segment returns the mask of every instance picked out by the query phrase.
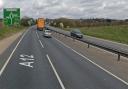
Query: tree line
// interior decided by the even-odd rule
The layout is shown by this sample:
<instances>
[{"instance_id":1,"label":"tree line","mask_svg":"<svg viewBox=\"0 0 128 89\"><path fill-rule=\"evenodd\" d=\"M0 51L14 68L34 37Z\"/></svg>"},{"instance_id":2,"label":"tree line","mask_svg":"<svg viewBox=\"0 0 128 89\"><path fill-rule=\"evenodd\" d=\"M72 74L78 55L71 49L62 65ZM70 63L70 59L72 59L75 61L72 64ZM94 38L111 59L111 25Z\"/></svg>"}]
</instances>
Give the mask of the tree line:
<instances>
[{"instance_id":1,"label":"tree line","mask_svg":"<svg viewBox=\"0 0 128 89\"><path fill-rule=\"evenodd\" d=\"M64 18L60 18L58 19L54 19L50 20L50 24L51 26L60 27L65 27L63 28L71 27L87 27L100 26L104 26L119 25L128 25L128 19L124 20L120 20L110 19L99 18L91 19L70 19Z\"/></svg>"}]
</instances>

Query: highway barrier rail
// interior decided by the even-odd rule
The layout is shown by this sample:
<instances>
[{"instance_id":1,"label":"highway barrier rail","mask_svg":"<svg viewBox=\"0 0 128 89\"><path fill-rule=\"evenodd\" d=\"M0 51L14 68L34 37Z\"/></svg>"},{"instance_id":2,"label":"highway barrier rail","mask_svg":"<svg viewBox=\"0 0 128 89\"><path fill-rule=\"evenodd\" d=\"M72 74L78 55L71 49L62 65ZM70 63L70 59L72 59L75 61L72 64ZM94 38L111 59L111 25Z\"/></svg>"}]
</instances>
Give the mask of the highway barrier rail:
<instances>
[{"instance_id":1,"label":"highway barrier rail","mask_svg":"<svg viewBox=\"0 0 128 89\"><path fill-rule=\"evenodd\" d=\"M120 46L117 46L116 42L115 45L113 42L112 44L104 42L99 41L99 43L97 39L97 41L95 40L87 39L85 35L85 37L81 39L75 38L71 36L69 31L65 31L61 29L49 26L46 26L46 28L52 31L63 35L69 37L74 39L72 40L77 40L85 43L88 44L88 49L90 46L90 45L103 49L116 54L118 55L118 57L117 61L120 61L120 56L122 56L128 58L128 46L124 48Z\"/></svg>"}]
</instances>

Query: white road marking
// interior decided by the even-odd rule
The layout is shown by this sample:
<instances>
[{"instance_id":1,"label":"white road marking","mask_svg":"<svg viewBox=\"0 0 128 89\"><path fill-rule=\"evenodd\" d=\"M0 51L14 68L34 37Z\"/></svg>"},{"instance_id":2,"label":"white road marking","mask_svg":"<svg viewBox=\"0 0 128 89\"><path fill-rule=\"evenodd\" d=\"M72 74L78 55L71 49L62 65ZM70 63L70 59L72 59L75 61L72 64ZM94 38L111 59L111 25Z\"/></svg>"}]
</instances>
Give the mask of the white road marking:
<instances>
[{"instance_id":1,"label":"white road marking","mask_svg":"<svg viewBox=\"0 0 128 89\"><path fill-rule=\"evenodd\" d=\"M21 38L13 50L9 57L0 71L0 76L1 76L5 69L11 58L18 47L24 37L28 31L28 29L22 36Z\"/></svg>"},{"instance_id":2,"label":"white road marking","mask_svg":"<svg viewBox=\"0 0 128 89\"><path fill-rule=\"evenodd\" d=\"M25 58L18 58L20 59L24 61L30 60L28 61L31 61L35 59Z\"/></svg>"},{"instance_id":3,"label":"white road marking","mask_svg":"<svg viewBox=\"0 0 128 89\"><path fill-rule=\"evenodd\" d=\"M32 64L35 62L22 62L18 64L20 64L20 65L28 67L33 68Z\"/></svg>"},{"instance_id":4,"label":"white road marking","mask_svg":"<svg viewBox=\"0 0 128 89\"><path fill-rule=\"evenodd\" d=\"M25 57L30 58L34 58L34 56L32 55L21 54L20 57Z\"/></svg>"},{"instance_id":5,"label":"white road marking","mask_svg":"<svg viewBox=\"0 0 128 89\"><path fill-rule=\"evenodd\" d=\"M50 59L49 55L47 54L46 56L54 72L60 84L62 89L66 89L64 85L57 72L53 64Z\"/></svg>"},{"instance_id":6,"label":"white road marking","mask_svg":"<svg viewBox=\"0 0 128 89\"><path fill-rule=\"evenodd\" d=\"M39 40L39 36L36 30L36 34Z\"/></svg>"},{"instance_id":7,"label":"white road marking","mask_svg":"<svg viewBox=\"0 0 128 89\"><path fill-rule=\"evenodd\" d=\"M35 60L33 55L31 55L21 54L19 59L23 60L24 61L30 60L28 61L32 60Z\"/></svg>"},{"instance_id":8,"label":"white road marking","mask_svg":"<svg viewBox=\"0 0 128 89\"><path fill-rule=\"evenodd\" d=\"M33 67L32 63L33 65L34 61L35 60L33 55L31 55L21 54L19 59L23 61L19 63L20 65L29 67L33 68Z\"/></svg>"},{"instance_id":9,"label":"white road marking","mask_svg":"<svg viewBox=\"0 0 128 89\"><path fill-rule=\"evenodd\" d=\"M92 61L88 58L83 55L70 47L59 40L54 37L53 38L62 44L66 47L73 51L74 52L87 60L91 63L93 64L107 73L112 76L119 80L125 84L128 85L128 82L125 81L119 77L110 72L102 67L96 63Z\"/></svg>"},{"instance_id":10,"label":"white road marking","mask_svg":"<svg viewBox=\"0 0 128 89\"><path fill-rule=\"evenodd\" d=\"M43 49L44 47L44 46L42 42L41 41L40 39L39 41L41 45ZM39 36L36 30L36 34L39 40Z\"/></svg>"},{"instance_id":11,"label":"white road marking","mask_svg":"<svg viewBox=\"0 0 128 89\"><path fill-rule=\"evenodd\" d=\"M44 46L41 41L40 39L39 41L41 45L43 49L44 47Z\"/></svg>"}]
</instances>

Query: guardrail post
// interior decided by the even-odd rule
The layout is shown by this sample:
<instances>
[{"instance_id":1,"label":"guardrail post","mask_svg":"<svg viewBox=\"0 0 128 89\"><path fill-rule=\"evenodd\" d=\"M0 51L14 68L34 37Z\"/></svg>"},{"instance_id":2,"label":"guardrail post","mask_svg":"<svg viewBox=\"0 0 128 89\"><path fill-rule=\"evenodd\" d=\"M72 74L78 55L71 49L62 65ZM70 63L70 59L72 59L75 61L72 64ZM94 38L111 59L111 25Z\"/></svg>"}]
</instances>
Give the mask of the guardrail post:
<instances>
[{"instance_id":1,"label":"guardrail post","mask_svg":"<svg viewBox=\"0 0 128 89\"><path fill-rule=\"evenodd\" d=\"M88 44L88 48L90 48L90 44Z\"/></svg>"},{"instance_id":2,"label":"guardrail post","mask_svg":"<svg viewBox=\"0 0 128 89\"><path fill-rule=\"evenodd\" d=\"M118 52L118 60L116 61L120 61L120 54Z\"/></svg>"}]
</instances>

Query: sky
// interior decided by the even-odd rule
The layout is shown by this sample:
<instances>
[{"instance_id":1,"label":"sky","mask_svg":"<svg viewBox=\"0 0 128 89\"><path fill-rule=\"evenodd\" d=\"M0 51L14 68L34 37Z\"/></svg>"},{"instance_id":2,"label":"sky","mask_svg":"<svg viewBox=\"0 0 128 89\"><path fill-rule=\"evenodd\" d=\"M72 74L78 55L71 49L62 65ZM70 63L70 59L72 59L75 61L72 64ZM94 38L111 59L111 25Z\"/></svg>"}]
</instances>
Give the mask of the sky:
<instances>
[{"instance_id":1,"label":"sky","mask_svg":"<svg viewBox=\"0 0 128 89\"><path fill-rule=\"evenodd\" d=\"M103 18L120 19L128 19L128 0L0 0L0 16L1 18L3 14L3 8L21 8L21 16L27 16L36 18L40 17L49 18L61 18L59 17L73 18L77 19L82 18Z\"/></svg>"}]
</instances>

